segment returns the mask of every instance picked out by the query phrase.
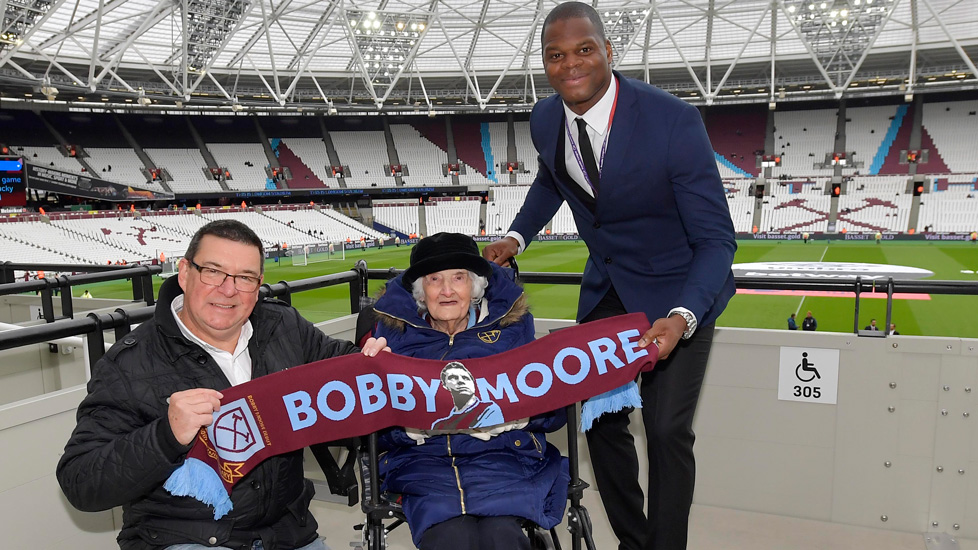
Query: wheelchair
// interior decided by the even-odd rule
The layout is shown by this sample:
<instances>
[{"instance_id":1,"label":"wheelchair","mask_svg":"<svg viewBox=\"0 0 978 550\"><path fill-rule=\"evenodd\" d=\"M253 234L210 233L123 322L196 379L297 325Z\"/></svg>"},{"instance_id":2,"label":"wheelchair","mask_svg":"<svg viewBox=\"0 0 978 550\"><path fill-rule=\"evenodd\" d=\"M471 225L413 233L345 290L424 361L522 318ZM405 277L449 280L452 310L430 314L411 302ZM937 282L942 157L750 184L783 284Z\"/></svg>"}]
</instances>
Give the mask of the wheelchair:
<instances>
[{"instance_id":1,"label":"wheelchair","mask_svg":"<svg viewBox=\"0 0 978 550\"><path fill-rule=\"evenodd\" d=\"M358 550L385 550L387 534L406 522L401 506L392 495L381 494L379 486L374 480L379 480L379 464L378 433L373 433L366 436L358 458L362 481L361 508L365 515L365 522L353 527L361 533L360 546L353 546ZM575 403L566 408L567 418L566 428L568 436L568 457L570 480L568 490L567 528L571 535L571 550L581 550L585 545L588 550L596 550L592 532L592 525L588 511L581 503L584 491L590 485L579 478L579 453L577 443L578 419L578 408ZM528 521L523 525L533 550L563 550L557 535L557 526L547 531Z\"/></svg>"},{"instance_id":2,"label":"wheelchair","mask_svg":"<svg viewBox=\"0 0 978 550\"><path fill-rule=\"evenodd\" d=\"M382 495L380 488L378 434L373 433L363 437L313 446L311 450L326 475L329 491L334 495L347 498L347 506L355 506L359 501L366 520L353 528L360 532L360 541L350 545L358 550L386 550L388 533L407 522L395 495ZM579 478L578 421L578 404L566 406L566 431L568 438L567 456L569 468L568 507L566 514L566 524L571 536L571 550L596 550L589 513L582 503L583 493L590 485ZM548 531L527 520L524 528L534 550L562 550L555 526ZM357 320L355 343L360 343L371 331L375 321L370 301L364 294L361 298L361 310ZM344 447L349 452L343 466L338 465L326 445ZM511 263L516 281L520 275L514 258ZM356 472L360 473L359 495ZM365 280L362 288L365 295L367 287ZM397 274L391 270L390 278Z\"/></svg>"}]
</instances>

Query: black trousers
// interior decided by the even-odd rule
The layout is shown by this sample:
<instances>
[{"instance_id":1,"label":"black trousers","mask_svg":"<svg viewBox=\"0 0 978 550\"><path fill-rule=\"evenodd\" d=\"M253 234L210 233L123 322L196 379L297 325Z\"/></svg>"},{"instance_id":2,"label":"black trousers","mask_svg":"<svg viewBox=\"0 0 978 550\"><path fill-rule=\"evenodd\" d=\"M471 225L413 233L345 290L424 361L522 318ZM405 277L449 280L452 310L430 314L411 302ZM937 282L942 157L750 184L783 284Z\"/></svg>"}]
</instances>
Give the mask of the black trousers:
<instances>
[{"instance_id":1,"label":"black trousers","mask_svg":"<svg viewBox=\"0 0 978 550\"><path fill-rule=\"evenodd\" d=\"M463 515L445 521L431 527L424 532L419 546L420 550L531 550L529 539L522 529L522 519L514 516L502 516L496 517Z\"/></svg>"},{"instance_id":2,"label":"black trousers","mask_svg":"<svg viewBox=\"0 0 978 550\"><path fill-rule=\"evenodd\" d=\"M642 414L646 432L649 462L648 504L639 483L639 465L634 440L628 429L631 410L601 416L586 435L598 490L613 530L619 541L619 550L682 550L686 548L689 510L692 502L695 474L693 419L712 344L715 325L699 326L691 339L680 342L667 360L658 362L653 371L642 375L640 390L643 402ZM626 311L613 287L582 323L621 314Z\"/></svg>"}]
</instances>

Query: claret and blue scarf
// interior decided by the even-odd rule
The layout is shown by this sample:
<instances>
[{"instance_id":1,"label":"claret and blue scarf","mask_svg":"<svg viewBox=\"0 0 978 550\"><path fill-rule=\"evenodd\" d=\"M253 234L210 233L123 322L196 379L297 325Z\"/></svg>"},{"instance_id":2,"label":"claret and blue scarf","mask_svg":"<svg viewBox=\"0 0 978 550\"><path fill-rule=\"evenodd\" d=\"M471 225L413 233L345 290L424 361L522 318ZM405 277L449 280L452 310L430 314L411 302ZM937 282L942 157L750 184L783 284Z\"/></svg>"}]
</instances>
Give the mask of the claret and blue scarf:
<instances>
[{"instance_id":1,"label":"claret and blue scarf","mask_svg":"<svg viewBox=\"0 0 978 550\"><path fill-rule=\"evenodd\" d=\"M588 399L582 411L582 429L587 429L600 414L642 405L634 382L640 372L651 370L658 359L655 345L640 349L636 343L650 325L643 313L619 316L564 329L512 350L485 358L456 361L421 360L384 352L373 358L357 354L320 361L268 375L223 391L222 406L209 427L202 428L183 465L174 472L163 486L174 495L191 496L214 507L216 520L231 510L230 492L233 485L264 459L318 443L368 434L392 426L426 429L455 410L451 392L442 387L440 373L450 362L455 369L461 362L475 380L477 402L497 404L505 422L530 417Z\"/></svg>"}]
</instances>

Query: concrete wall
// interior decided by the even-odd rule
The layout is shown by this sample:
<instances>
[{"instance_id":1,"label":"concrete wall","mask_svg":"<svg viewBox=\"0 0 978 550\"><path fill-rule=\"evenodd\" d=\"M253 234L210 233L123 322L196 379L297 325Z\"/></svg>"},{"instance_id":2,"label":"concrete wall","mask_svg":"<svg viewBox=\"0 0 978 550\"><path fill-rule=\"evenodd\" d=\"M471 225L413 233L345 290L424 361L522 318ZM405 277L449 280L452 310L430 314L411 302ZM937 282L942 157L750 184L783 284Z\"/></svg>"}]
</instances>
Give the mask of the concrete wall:
<instances>
[{"instance_id":1,"label":"concrete wall","mask_svg":"<svg viewBox=\"0 0 978 550\"><path fill-rule=\"evenodd\" d=\"M718 329L696 420L698 475L695 503L914 533L943 531L967 538L978 538L978 407L978 341L953 338L914 337L862 338L847 334L730 329ZM85 393L83 385L0 406L0 448L18 451L0 453L0 510L0 526L10 548L102 548L110 546L120 523L114 513L86 514L72 510L62 497L54 476L55 465L74 424L74 411ZM781 346L840 349L838 404L832 405L778 401L779 354ZM327 333L351 339L355 321L350 317L320 325ZM315 514L348 514L354 523L360 512L316 504ZM582 478L592 481L584 437L579 437L583 455ZM537 319L538 335L569 322ZM639 450L645 447L639 415L633 424ZM550 440L557 443L565 436L553 435Z\"/></svg>"}]
</instances>

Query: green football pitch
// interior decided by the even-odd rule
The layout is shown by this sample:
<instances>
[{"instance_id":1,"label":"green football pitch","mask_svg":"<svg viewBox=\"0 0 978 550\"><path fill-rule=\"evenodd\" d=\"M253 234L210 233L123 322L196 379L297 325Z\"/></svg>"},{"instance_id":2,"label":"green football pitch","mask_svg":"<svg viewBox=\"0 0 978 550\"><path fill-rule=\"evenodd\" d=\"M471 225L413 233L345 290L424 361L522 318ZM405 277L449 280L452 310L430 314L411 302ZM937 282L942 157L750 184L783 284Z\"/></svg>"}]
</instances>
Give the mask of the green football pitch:
<instances>
[{"instance_id":1,"label":"green football pitch","mask_svg":"<svg viewBox=\"0 0 978 550\"><path fill-rule=\"evenodd\" d=\"M933 280L978 280L978 245L970 243L887 242L878 245L874 242L813 241L809 243L740 241L735 262L857 262L919 267L934 272ZM718 321L719 326L784 329L790 313L797 312L800 321L810 309L817 320L819 331L851 332L853 327L854 299L844 297L762 295L736 295ZM894 301L892 318L900 333L906 335L933 335L978 338L978 296L931 296L922 299ZM265 282L300 279L349 270L357 260L364 259L371 269L404 268L408 267L410 247L347 251L346 260L323 262L301 267L267 261ZM534 243L519 259L521 271L529 272L582 272L588 252L581 242ZM317 322L349 314L349 285L338 286L294 294L292 303L311 321ZM526 285L534 316L549 318L575 318L578 287L565 285ZM875 317L882 326L886 313L886 300L863 295L860 305L859 327L865 326ZM127 283L102 283L87 286L97 298L132 299L131 285ZM371 292L378 290L383 283L371 280ZM85 288L77 287L74 294L79 295Z\"/></svg>"}]
</instances>

